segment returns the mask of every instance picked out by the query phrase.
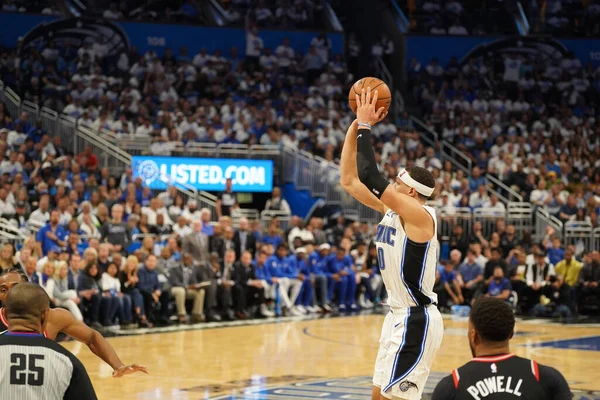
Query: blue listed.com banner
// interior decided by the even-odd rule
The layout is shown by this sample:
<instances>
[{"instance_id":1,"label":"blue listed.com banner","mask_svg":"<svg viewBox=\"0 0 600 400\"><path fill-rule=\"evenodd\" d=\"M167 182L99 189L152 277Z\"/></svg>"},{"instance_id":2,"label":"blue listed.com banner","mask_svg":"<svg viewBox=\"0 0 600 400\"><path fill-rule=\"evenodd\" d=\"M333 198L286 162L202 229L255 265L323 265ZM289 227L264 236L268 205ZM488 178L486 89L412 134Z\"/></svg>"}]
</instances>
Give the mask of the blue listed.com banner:
<instances>
[{"instance_id":1,"label":"blue listed.com banner","mask_svg":"<svg viewBox=\"0 0 600 400\"><path fill-rule=\"evenodd\" d=\"M168 157L133 156L132 162L133 178L140 177L144 184L155 190L164 190L170 182L174 182L193 187L198 190L211 191L224 191L226 178L232 178L232 190L239 192L271 192L273 187L273 162L268 160L226 159Z\"/></svg>"}]
</instances>

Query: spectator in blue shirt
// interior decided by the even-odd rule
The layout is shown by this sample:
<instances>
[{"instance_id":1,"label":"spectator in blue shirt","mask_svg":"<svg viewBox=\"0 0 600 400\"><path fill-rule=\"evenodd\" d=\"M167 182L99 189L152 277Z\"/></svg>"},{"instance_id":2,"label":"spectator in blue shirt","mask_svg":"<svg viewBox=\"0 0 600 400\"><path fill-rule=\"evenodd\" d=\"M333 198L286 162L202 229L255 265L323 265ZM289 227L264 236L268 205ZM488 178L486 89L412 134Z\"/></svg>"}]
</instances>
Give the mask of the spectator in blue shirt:
<instances>
[{"instance_id":1,"label":"spectator in blue shirt","mask_svg":"<svg viewBox=\"0 0 600 400\"><path fill-rule=\"evenodd\" d=\"M469 304L476 291L482 286L483 278L483 269L480 265L476 263L476 255L473 250L469 249L465 260L458 270L460 287L466 303Z\"/></svg>"},{"instance_id":2,"label":"spectator in blue shirt","mask_svg":"<svg viewBox=\"0 0 600 400\"><path fill-rule=\"evenodd\" d=\"M510 281L504 276L504 271L501 266L497 266L494 270L493 277L488 286L488 290L485 296L499 298L508 301L511 294L512 288Z\"/></svg>"},{"instance_id":3,"label":"spectator in blue shirt","mask_svg":"<svg viewBox=\"0 0 600 400\"><path fill-rule=\"evenodd\" d=\"M477 191L479 186L483 185L484 187L487 183L487 181L485 177L481 175L481 170L477 166L473 168L471 177L469 177L469 188L470 192L475 192Z\"/></svg>"},{"instance_id":4,"label":"spectator in blue shirt","mask_svg":"<svg viewBox=\"0 0 600 400\"><path fill-rule=\"evenodd\" d=\"M334 291L338 294L339 311L344 312L349 310L354 311L359 310L355 302L356 286L356 282L352 258L348 256L343 248L338 248L335 255L330 255L328 262L328 270L331 275L331 283L329 289L329 298L333 298Z\"/></svg>"},{"instance_id":5,"label":"spectator in blue shirt","mask_svg":"<svg viewBox=\"0 0 600 400\"><path fill-rule=\"evenodd\" d=\"M561 206L558 214L559 218L563 223L571 219L577 212L577 201L574 195L569 195L566 203Z\"/></svg>"},{"instance_id":6,"label":"spectator in blue shirt","mask_svg":"<svg viewBox=\"0 0 600 400\"><path fill-rule=\"evenodd\" d=\"M329 252L331 247L327 242L319 246L318 250L311 253L308 258L308 263L311 279L316 291L315 299L319 311L330 312L333 311L329 305L328 289L330 284L331 278L328 268Z\"/></svg>"},{"instance_id":7,"label":"spectator in blue shirt","mask_svg":"<svg viewBox=\"0 0 600 400\"><path fill-rule=\"evenodd\" d=\"M279 230L275 224L270 224L268 229L268 233L263 236L262 241L263 243L272 244L275 248L284 241Z\"/></svg>"},{"instance_id":8,"label":"spectator in blue shirt","mask_svg":"<svg viewBox=\"0 0 600 400\"><path fill-rule=\"evenodd\" d=\"M551 264L555 265L557 264L564 259L564 254L565 252L563 248L562 250L561 244L561 240L558 238L554 238L552 241L552 247L550 247L547 251L547 255L549 260Z\"/></svg>"},{"instance_id":9,"label":"spectator in blue shirt","mask_svg":"<svg viewBox=\"0 0 600 400\"><path fill-rule=\"evenodd\" d=\"M67 231L63 226L59 225L60 213L58 210L53 210L50 214L50 221L38 231L36 238L36 243L39 247L43 255L47 255L50 248L57 246L62 248L66 246L66 241Z\"/></svg>"},{"instance_id":10,"label":"spectator in blue shirt","mask_svg":"<svg viewBox=\"0 0 600 400\"><path fill-rule=\"evenodd\" d=\"M460 286L457 273L454 269L456 264L452 260L448 260L443 267L438 268L439 278L439 284L436 291L438 295L440 308L444 309L448 307L450 298L455 305L463 304L464 300Z\"/></svg>"},{"instance_id":11,"label":"spectator in blue shirt","mask_svg":"<svg viewBox=\"0 0 600 400\"><path fill-rule=\"evenodd\" d=\"M299 296L302 285L302 281L294 278L290 278L291 271L289 266L288 251L286 244L279 244L277 247L276 253L267 259L266 266L269 270L273 283L277 284L282 303L287 311L292 315L298 316L305 314L295 307L295 303Z\"/></svg>"},{"instance_id":12,"label":"spectator in blue shirt","mask_svg":"<svg viewBox=\"0 0 600 400\"><path fill-rule=\"evenodd\" d=\"M161 291L161 284L158 277L159 275L156 269L157 261L157 257L151 253L146 259L145 266L141 267L138 272L138 278L139 280L138 287L144 299L145 309L150 314L153 309L157 308L158 316L152 316L152 318L156 324L168 325L170 324L168 307L170 298L168 291Z\"/></svg>"},{"instance_id":13,"label":"spectator in blue shirt","mask_svg":"<svg viewBox=\"0 0 600 400\"><path fill-rule=\"evenodd\" d=\"M289 262L288 266L290 273L290 279L297 279L302 281L301 290L296 303L296 308L303 313L314 313L318 310L312 306L313 290L310 279L308 279L310 275L309 267L307 261L307 250L303 247L299 247L295 249L295 254L289 257Z\"/></svg>"}]
</instances>

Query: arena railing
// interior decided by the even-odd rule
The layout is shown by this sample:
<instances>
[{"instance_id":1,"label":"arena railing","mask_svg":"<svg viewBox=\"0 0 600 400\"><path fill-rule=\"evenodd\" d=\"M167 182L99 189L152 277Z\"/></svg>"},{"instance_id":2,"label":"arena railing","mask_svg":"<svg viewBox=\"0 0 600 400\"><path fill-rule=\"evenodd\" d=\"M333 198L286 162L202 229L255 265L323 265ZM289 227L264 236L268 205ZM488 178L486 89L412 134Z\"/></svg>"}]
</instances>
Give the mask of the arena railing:
<instances>
[{"instance_id":1,"label":"arena railing","mask_svg":"<svg viewBox=\"0 0 600 400\"><path fill-rule=\"evenodd\" d=\"M508 202L512 201L523 202L523 197L513 189L508 186L494 176L490 174L486 174L487 181L492 183L496 188L499 188L498 193L502 193L502 196L506 198L504 194L505 192L508 196Z\"/></svg>"},{"instance_id":2,"label":"arena railing","mask_svg":"<svg viewBox=\"0 0 600 400\"><path fill-rule=\"evenodd\" d=\"M594 229L592 233L593 241L593 249L591 250L600 250L600 227L598 227Z\"/></svg>"},{"instance_id":3,"label":"arena railing","mask_svg":"<svg viewBox=\"0 0 600 400\"><path fill-rule=\"evenodd\" d=\"M535 229L534 240L537 242L541 242L547 234L548 228L553 228L555 237L561 238L562 240L563 234L563 223L555 217L550 214L545 208L537 207L535 215Z\"/></svg>"},{"instance_id":4,"label":"arena railing","mask_svg":"<svg viewBox=\"0 0 600 400\"><path fill-rule=\"evenodd\" d=\"M591 223L586 221L567 221L564 225L564 233L565 245L575 245L576 249L579 250L584 249L587 253L593 250L594 241L593 228ZM578 254L580 251L576 251Z\"/></svg>"},{"instance_id":5,"label":"arena railing","mask_svg":"<svg viewBox=\"0 0 600 400\"><path fill-rule=\"evenodd\" d=\"M21 106L21 100L19 96L9 87L4 87L4 99L7 112L15 121L19 117Z\"/></svg>"},{"instance_id":6,"label":"arena railing","mask_svg":"<svg viewBox=\"0 0 600 400\"><path fill-rule=\"evenodd\" d=\"M0 242L7 242L9 241L14 243L19 242L23 242L28 236L22 229L11 222L3 218L0 218Z\"/></svg>"}]
</instances>

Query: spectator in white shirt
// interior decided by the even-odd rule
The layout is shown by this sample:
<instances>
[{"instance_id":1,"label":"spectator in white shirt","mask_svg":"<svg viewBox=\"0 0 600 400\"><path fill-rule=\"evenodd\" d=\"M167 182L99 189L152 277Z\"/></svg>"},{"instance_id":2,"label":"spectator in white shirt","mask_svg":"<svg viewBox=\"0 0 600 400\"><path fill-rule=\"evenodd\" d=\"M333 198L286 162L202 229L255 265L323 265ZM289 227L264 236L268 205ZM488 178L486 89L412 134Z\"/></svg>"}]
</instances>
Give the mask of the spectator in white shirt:
<instances>
[{"instance_id":1,"label":"spectator in white shirt","mask_svg":"<svg viewBox=\"0 0 600 400\"><path fill-rule=\"evenodd\" d=\"M545 179L541 178L538 183L537 188L532 191L530 195L530 202L535 205L540 206L544 206L547 200L551 193L546 189L546 183Z\"/></svg>"},{"instance_id":2,"label":"spectator in white shirt","mask_svg":"<svg viewBox=\"0 0 600 400\"><path fill-rule=\"evenodd\" d=\"M477 192L472 193L469 197L469 205L472 209L473 208L483 207L485 203L490 201L489 197L487 194L487 190L485 185L480 185Z\"/></svg>"},{"instance_id":3,"label":"spectator in white shirt","mask_svg":"<svg viewBox=\"0 0 600 400\"><path fill-rule=\"evenodd\" d=\"M489 198L489 200L484 203L483 207L489 209L494 212L494 214L498 213L500 215L505 215L506 211L506 207L503 203L499 201L498 196L494 194L492 194Z\"/></svg>"},{"instance_id":4,"label":"spectator in white shirt","mask_svg":"<svg viewBox=\"0 0 600 400\"><path fill-rule=\"evenodd\" d=\"M47 193L41 195L39 200L38 209L32 212L28 220L31 221L35 224L39 226L46 224L50 218L49 207L49 196Z\"/></svg>"}]
</instances>

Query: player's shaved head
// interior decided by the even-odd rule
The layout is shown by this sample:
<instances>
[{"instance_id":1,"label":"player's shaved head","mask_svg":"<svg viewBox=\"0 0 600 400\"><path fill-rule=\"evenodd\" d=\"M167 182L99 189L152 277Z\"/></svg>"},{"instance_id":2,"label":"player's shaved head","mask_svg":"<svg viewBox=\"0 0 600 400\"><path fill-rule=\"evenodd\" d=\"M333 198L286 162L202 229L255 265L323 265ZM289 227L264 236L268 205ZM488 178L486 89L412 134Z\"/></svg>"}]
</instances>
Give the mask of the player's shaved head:
<instances>
[{"instance_id":1,"label":"player's shaved head","mask_svg":"<svg viewBox=\"0 0 600 400\"><path fill-rule=\"evenodd\" d=\"M9 292L6 299L5 310L7 320L11 325L11 320L27 321L39 324L43 316L49 308L49 300L48 296L42 287L36 284L30 283L22 283L13 287Z\"/></svg>"}]
</instances>

